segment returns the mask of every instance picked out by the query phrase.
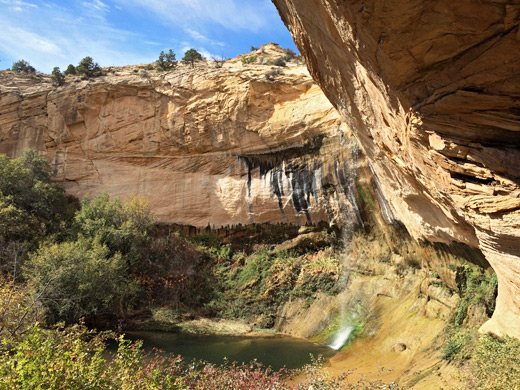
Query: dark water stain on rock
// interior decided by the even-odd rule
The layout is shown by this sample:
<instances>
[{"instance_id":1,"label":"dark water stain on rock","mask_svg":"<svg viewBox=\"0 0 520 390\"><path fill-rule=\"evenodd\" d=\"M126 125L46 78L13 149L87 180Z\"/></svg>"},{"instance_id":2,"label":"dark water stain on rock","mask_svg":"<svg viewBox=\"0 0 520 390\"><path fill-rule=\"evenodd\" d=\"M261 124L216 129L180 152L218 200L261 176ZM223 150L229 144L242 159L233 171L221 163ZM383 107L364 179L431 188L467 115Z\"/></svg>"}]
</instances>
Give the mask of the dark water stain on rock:
<instances>
[{"instance_id":1,"label":"dark water stain on rock","mask_svg":"<svg viewBox=\"0 0 520 390\"><path fill-rule=\"evenodd\" d=\"M249 205L250 218L253 218L252 176L258 170L259 178L267 181L271 192L276 198L283 221L287 219L286 210L287 205L292 205L297 213L305 214L307 224L312 224L311 211L313 199L317 207L322 200L330 222L334 220L334 214L329 204L330 200L334 199L338 200L338 191L342 192L351 204L352 210L356 216L358 223L363 224L362 218L357 203L354 183L357 175L356 169L357 149L351 150L352 170L350 170L348 162L343 160L337 155L333 157L320 151L323 144L323 137L318 137L304 145L270 153L244 155L238 156L239 161L243 162L247 170L247 194ZM286 203L284 208L283 196L290 196ZM322 195L320 199L320 190Z\"/></svg>"}]
</instances>

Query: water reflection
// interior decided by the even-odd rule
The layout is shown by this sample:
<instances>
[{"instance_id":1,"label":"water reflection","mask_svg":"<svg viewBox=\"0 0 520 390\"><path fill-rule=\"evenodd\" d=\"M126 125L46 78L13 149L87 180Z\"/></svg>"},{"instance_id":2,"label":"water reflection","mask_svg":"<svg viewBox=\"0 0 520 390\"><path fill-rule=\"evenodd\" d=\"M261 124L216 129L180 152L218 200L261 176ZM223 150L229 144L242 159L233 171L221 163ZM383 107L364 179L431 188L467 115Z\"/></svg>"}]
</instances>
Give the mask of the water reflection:
<instances>
[{"instance_id":1,"label":"water reflection","mask_svg":"<svg viewBox=\"0 0 520 390\"><path fill-rule=\"evenodd\" d=\"M186 361L197 360L203 360L220 365L226 357L230 362L246 363L256 359L266 366L270 366L274 369L279 369L285 366L289 368L299 368L311 361L310 354L315 356L322 355L326 358L332 357L336 352L332 349L301 339L278 335L269 337L223 336L211 336L161 332L126 332L126 338L133 340L142 339L145 350L149 351L154 348L158 348L168 353L179 354L183 356Z\"/></svg>"}]
</instances>

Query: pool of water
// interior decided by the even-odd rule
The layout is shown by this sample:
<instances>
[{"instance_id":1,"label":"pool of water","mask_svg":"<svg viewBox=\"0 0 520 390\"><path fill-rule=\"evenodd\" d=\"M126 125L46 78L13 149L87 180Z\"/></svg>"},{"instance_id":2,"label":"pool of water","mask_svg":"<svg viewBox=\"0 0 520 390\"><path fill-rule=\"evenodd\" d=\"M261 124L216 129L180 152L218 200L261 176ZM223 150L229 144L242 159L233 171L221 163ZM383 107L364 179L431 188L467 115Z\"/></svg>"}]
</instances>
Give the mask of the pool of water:
<instances>
[{"instance_id":1,"label":"pool of water","mask_svg":"<svg viewBox=\"0 0 520 390\"><path fill-rule=\"evenodd\" d=\"M181 333L134 331L126 333L126 338L133 340L141 339L145 350L149 351L155 347L167 353L180 354L186 361L201 360L221 365L226 357L230 362L247 363L255 359L265 366L270 366L276 370L283 367L292 368L299 368L311 362L310 353L315 356L322 355L326 358L332 357L337 351L330 348L302 339L279 335L264 337L230 336L202 335L196 335Z\"/></svg>"}]
</instances>

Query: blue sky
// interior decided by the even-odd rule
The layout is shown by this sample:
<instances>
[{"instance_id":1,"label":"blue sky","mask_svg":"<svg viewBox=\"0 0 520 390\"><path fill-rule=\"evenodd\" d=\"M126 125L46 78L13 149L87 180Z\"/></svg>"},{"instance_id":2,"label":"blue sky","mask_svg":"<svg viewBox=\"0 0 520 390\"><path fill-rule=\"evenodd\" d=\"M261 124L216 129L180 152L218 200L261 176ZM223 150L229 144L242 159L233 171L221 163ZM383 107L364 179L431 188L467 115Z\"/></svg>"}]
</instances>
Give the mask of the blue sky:
<instances>
[{"instance_id":1,"label":"blue sky","mask_svg":"<svg viewBox=\"0 0 520 390\"><path fill-rule=\"evenodd\" d=\"M213 55L230 58L249 51L251 45L258 46L263 43L275 42L286 48L296 49L271 0L0 0L0 69L10 68L13 62L23 58L39 71L49 73L55 65L64 70L70 62L75 65L85 56L90 56L102 66L148 63L156 60L161 50L173 49L179 60L186 50L193 47L209 58Z\"/></svg>"}]
</instances>

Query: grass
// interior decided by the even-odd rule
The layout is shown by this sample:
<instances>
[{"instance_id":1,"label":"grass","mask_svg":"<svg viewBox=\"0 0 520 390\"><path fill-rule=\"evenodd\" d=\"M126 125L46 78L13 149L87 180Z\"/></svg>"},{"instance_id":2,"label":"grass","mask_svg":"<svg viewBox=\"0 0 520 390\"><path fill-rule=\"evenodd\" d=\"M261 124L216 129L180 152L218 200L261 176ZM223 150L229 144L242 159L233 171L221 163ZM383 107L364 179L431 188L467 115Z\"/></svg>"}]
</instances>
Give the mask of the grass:
<instances>
[{"instance_id":1,"label":"grass","mask_svg":"<svg viewBox=\"0 0 520 390\"><path fill-rule=\"evenodd\" d=\"M318 293L323 292L334 294L341 290L338 283L341 267L338 260L327 251L301 255L296 252L283 250L275 253L268 251L265 247L261 247L248 256L242 253L233 255L228 254L222 255L216 252L206 251L215 260L214 273L216 280L213 299L206 303L205 308L208 314L228 318L254 319L259 316L263 318L262 327L269 328L273 326L277 311L283 304L292 298L304 298L306 308L313 303Z\"/></svg>"},{"instance_id":2,"label":"grass","mask_svg":"<svg viewBox=\"0 0 520 390\"><path fill-rule=\"evenodd\" d=\"M477 331L473 328L469 328L451 327L447 329L448 338L443 347L442 354L442 359L450 361L454 361L460 363L471 358L477 338Z\"/></svg>"}]
</instances>

